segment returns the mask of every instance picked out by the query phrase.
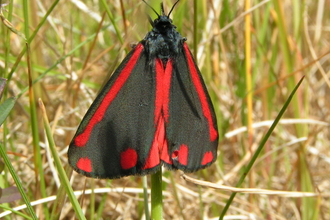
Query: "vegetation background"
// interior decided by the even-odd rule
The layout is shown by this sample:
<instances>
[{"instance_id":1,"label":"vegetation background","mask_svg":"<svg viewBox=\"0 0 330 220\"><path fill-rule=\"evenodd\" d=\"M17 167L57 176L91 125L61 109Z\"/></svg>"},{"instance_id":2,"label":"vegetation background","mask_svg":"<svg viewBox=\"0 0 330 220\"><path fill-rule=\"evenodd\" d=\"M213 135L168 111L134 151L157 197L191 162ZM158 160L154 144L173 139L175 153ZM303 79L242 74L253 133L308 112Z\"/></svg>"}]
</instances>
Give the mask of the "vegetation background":
<instances>
[{"instance_id":1,"label":"vegetation background","mask_svg":"<svg viewBox=\"0 0 330 220\"><path fill-rule=\"evenodd\" d=\"M256 193L238 193L229 208L224 219L330 219L330 173L330 135L329 131L330 107L328 99L330 80L329 60L330 56L330 0L210 0L206 1L190 0L181 0L171 14L173 22L192 50L206 82L216 110L220 132L219 156L217 162L209 168L187 176L221 185L235 186L259 144L298 81L305 75L304 81L242 184L240 188L256 188ZM145 13L156 19L155 14L140 0L125 1L121 0L59 1L14 0L2 2L0 30L0 77L7 79L7 85L2 98L2 103L14 95L17 99L10 99L15 105L0 129L0 144L10 162L12 169L7 164L0 177L0 184L3 193L0 215L4 219L28 219L36 216L40 219L78 219L72 207L81 207L87 219L141 219L145 218L141 177L128 177L116 180L91 180L77 174L68 168L67 159L68 145L82 117L95 97L99 89L129 51L130 45L139 42L151 28ZM163 175L164 219L218 219L232 192L198 186L181 178L179 171L165 171ZM67 199L64 188L70 186L77 191L86 189L85 196L79 197L80 206ZM71 178L70 184L62 181L63 173L59 173L57 156ZM25 204L24 200L38 203L31 208L14 211L13 208ZM44 102L49 125L38 103L39 97ZM175 0L164 0L165 11L169 11ZM159 12L159 1L148 1ZM273 195L265 195L262 189L272 190ZM21 198L15 187L27 194ZM308 197L296 191L315 193ZM24 35L30 48L28 57ZM6 216L6 209L15 212ZM36 80L32 88L28 83ZM51 151L53 145L58 151Z\"/></svg>"}]
</instances>

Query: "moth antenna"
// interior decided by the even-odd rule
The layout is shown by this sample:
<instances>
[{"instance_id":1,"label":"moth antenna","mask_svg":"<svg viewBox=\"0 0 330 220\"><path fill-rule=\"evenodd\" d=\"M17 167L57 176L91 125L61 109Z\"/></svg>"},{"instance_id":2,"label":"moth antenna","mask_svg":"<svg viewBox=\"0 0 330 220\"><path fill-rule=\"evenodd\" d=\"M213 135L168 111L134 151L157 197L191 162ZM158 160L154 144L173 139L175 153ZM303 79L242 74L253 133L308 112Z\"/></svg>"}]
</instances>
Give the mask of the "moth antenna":
<instances>
[{"instance_id":1,"label":"moth antenna","mask_svg":"<svg viewBox=\"0 0 330 220\"><path fill-rule=\"evenodd\" d=\"M177 0L172 7L170 11L167 16L168 17L169 17L173 10L176 5L180 0Z\"/></svg>"},{"instance_id":2,"label":"moth antenna","mask_svg":"<svg viewBox=\"0 0 330 220\"><path fill-rule=\"evenodd\" d=\"M147 6L153 10L158 17L160 17L160 16L155 9L144 0L142 0Z\"/></svg>"},{"instance_id":3,"label":"moth antenna","mask_svg":"<svg viewBox=\"0 0 330 220\"><path fill-rule=\"evenodd\" d=\"M164 7L163 3L160 4L161 8L161 11L163 16L165 16Z\"/></svg>"},{"instance_id":4,"label":"moth antenna","mask_svg":"<svg viewBox=\"0 0 330 220\"><path fill-rule=\"evenodd\" d=\"M154 27L154 23L152 19L148 13L147 16L148 20L152 27Z\"/></svg>"}]
</instances>

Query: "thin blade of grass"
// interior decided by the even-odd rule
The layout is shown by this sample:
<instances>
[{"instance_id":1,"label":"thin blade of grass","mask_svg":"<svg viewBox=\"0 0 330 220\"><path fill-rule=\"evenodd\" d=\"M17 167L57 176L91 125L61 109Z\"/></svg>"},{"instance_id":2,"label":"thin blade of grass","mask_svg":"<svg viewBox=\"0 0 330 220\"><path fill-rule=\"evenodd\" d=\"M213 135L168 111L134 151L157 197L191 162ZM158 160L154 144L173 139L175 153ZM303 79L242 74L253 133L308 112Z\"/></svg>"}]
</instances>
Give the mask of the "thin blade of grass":
<instances>
[{"instance_id":1,"label":"thin blade of grass","mask_svg":"<svg viewBox=\"0 0 330 220\"><path fill-rule=\"evenodd\" d=\"M66 191L74 210L75 210L76 216L79 219L86 219L80 206L71 186L68 178L62 164L55 147L55 143L52 134L45 108L40 98L39 101L39 105L42 111L42 115L44 124L44 127L49 144L49 147L52 153L55 165L59 174L59 176L64 187Z\"/></svg>"},{"instance_id":2,"label":"thin blade of grass","mask_svg":"<svg viewBox=\"0 0 330 220\"><path fill-rule=\"evenodd\" d=\"M0 106L0 126L1 126L7 117L14 106L16 102L16 98L14 97L13 97L6 99Z\"/></svg>"},{"instance_id":3,"label":"thin blade of grass","mask_svg":"<svg viewBox=\"0 0 330 220\"><path fill-rule=\"evenodd\" d=\"M240 187L244 180L247 175L253 166L260 153L277 125L284 113L288 107L297 90L303 81L304 77L298 82L298 83L293 90L277 116L269 129L263 139L262 139L260 144L256 151L252 157L251 160L245 169L237 184L236 183L236 187ZM222 211L221 216L220 214L219 220L222 220L224 217L231 204L237 193L235 192L236 193L232 193L232 194L226 204L226 205Z\"/></svg>"},{"instance_id":4,"label":"thin blade of grass","mask_svg":"<svg viewBox=\"0 0 330 220\"><path fill-rule=\"evenodd\" d=\"M24 214L23 213L7 207L3 205L0 205L0 209L1 208L5 210L10 211L12 213L17 215L18 216L24 217L23 218L28 220L32 220L34 218L29 217L28 215Z\"/></svg>"},{"instance_id":5,"label":"thin blade of grass","mask_svg":"<svg viewBox=\"0 0 330 220\"><path fill-rule=\"evenodd\" d=\"M105 9L112 24L114 28L118 38L122 45L124 43L121 32L120 32L116 22L108 6L108 5L105 0L101 0L102 5Z\"/></svg>"},{"instance_id":6,"label":"thin blade of grass","mask_svg":"<svg viewBox=\"0 0 330 220\"><path fill-rule=\"evenodd\" d=\"M20 179L16 173L15 169L11 163L9 158L6 153L1 142L0 143L0 155L2 158L11 175L14 180L19 191L27 207L28 211L33 219L36 220L38 219L30 203L31 203L29 199L21 182Z\"/></svg>"},{"instance_id":7,"label":"thin blade of grass","mask_svg":"<svg viewBox=\"0 0 330 220\"><path fill-rule=\"evenodd\" d=\"M36 182L38 182L38 187L40 187L41 197L45 198L47 196L44 170L42 162L41 149L40 145L39 128L37 112L37 105L35 95L35 88L33 87L32 80L33 80L31 62L31 56L29 45L30 44L26 43L27 53L28 76L28 80L29 84L28 88L29 94L29 108L31 121L32 139L33 153L34 165L34 169ZM43 206L45 215L44 217L45 219L49 219L49 212L48 207L45 205Z\"/></svg>"}]
</instances>

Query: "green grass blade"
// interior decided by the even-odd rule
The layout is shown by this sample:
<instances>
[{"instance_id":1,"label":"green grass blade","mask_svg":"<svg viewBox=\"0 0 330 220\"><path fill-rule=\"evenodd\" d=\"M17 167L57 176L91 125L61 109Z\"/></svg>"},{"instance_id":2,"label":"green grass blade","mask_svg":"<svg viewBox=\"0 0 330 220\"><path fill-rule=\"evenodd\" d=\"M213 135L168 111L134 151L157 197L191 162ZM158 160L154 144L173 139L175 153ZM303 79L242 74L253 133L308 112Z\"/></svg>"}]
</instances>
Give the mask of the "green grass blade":
<instances>
[{"instance_id":1,"label":"green grass blade","mask_svg":"<svg viewBox=\"0 0 330 220\"><path fill-rule=\"evenodd\" d=\"M14 106L16 102L16 98L14 97L12 97L7 99L1 104L0 105L0 126L2 125L4 121L7 117Z\"/></svg>"},{"instance_id":2,"label":"green grass blade","mask_svg":"<svg viewBox=\"0 0 330 220\"><path fill-rule=\"evenodd\" d=\"M122 33L120 32L116 22L112 14L110 9L109 9L108 5L105 0L101 0L101 2L106 11L111 22L114 27L116 33L118 38L122 45L124 42L122 37Z\"/></svg>"},{"instance_id":3,"label":"green grass blade","mask_svg":"<svg viewBox=\"0 0 330 220\"><path fill-rule=\"evenodd\" d=\"M70 201L72 205L78 219L82 220L86 219L83 213L76 197L71 186L68 178L62 164L55 147L55 144L49 124L45 108L41 100L39 100L39 105L42 111L44 127L48 141L51 152L54 159L54 163L56 167L59 174L59 176L63 185L64 186Z\"/></svg>"},{"instance_id":4,"label":"green grass blade","mask_svg":"<svg viewBox=\"0 0 330 220\"><path fill-rule=\"evenodd\" d=\"M24 188L17 174L16 175L16 171L13 166L5 151L1 142L0 143L0 155L2 158L12 177L21 195L23 200L25 203L27 207L28 211L33 219L36 220L38 219L30 203L30 200L29 200Z\"/></svg>"},{"instance_id":5,"label":"green grass blade","mask_svg":"<svg viewBox=\"0 0 330 220\"><path fill-rule=\"evenodd\" d=\"M29 220L33 220L34 219L28 216L29 215L23 214L23 213L7 207L3 205L0 204L0 208L11 212L13 214L17 214L15 215L20 216L24 218L25 219Z\"/></svg>"},{"instance_id":6,"label":"green grass blade","mask_svg":"<svg viewBox=\"0 0 330 220\"><path fill-rule=\"evenodd\" d=\"M283 106L273 123L263 138L259 145L259 146L256 151L252 157L250 162L248 164L238 182L235 187L240 187L244 180L247 175L253 166L260 153L274 130L284 113L287 109L294 95L303 81L304 77L298 82L298 83L295 87L286 101ZM237 193L232 193L223 210L219 218L221 220L223 219L225 215Z\"/></svg>"}]
</instances>

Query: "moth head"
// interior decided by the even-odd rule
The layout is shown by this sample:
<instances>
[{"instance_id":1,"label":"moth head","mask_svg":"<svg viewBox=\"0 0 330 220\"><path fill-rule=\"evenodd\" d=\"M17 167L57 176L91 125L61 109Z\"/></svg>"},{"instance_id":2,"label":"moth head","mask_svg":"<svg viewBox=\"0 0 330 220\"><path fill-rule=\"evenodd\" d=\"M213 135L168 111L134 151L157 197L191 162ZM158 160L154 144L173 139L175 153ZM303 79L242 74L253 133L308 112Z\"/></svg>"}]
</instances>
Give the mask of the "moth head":
<instances>
[{"instance_id":1,"label":"moth head","mask_svg":"<svg viewBox=\"0 0 330 220\"><path fill-rule=\"evenodd\" d=\"M165 29L168 27L172 27L172 21L170 18L170 14L171 14L173 10L176 5L180 0L177 0L172 7L170 11L167 15L165 14L164 7L163 3L161 3L161 15L157 13L157 11L152 7L144 0L143 1L144 3L153 10L158 17L158 18L153 21L149 15L147 15L149 21L153 28L154 27L155 27L159 29Z\"/></svg>"}]
</instances>

